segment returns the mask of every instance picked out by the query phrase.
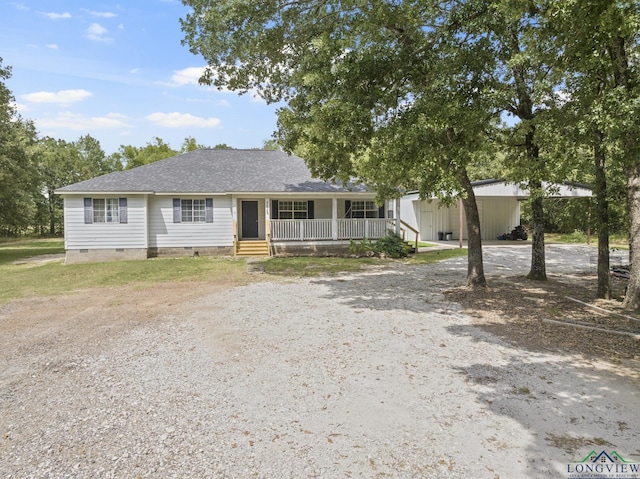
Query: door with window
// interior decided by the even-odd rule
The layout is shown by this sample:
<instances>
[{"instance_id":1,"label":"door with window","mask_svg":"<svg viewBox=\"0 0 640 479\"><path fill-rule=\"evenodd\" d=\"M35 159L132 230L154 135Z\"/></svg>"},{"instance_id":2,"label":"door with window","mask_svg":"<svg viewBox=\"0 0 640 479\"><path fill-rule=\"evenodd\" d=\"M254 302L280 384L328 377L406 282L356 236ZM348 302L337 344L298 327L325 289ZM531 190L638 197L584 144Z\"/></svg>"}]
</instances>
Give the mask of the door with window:
<instances>
[{"instance_id":1,"label":"door with window","mask_svg":"<svg viewBox=\"0 0 640 479\"><path fill-rule=\"evenodd\" d=\"M241 239L259 239L259 224L258 201L243 201L241 203L242 220L241 225Z\"/></svg>"}]
</instances>

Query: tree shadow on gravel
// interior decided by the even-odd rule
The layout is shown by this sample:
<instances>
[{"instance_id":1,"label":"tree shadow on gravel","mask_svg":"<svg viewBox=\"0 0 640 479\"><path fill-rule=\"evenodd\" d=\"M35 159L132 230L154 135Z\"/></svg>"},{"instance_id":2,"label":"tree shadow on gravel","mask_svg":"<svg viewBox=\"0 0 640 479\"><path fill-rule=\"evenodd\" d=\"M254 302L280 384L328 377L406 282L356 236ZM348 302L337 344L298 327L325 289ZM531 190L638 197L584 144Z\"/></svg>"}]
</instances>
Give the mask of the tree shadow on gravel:
<instances>
[{"instance_id":1,"label":"tree shadow on gravel","mask_svg":"<svg viewBox=\"0 0 640 479\"><path fill-rule=\"evenodd\" d=\"M329 292L324 295L355 309L387 311L400 315L404 312L429 314L429 321L439 320L446 322L449 315L463 315L471 321L452 321L445 329L453 335L478 344L496 345L507 353L491 362L478 362L465 367L454 367L453 371L462 376L482 408L494 415L515 421L532 435L524 457L509 457L508 433L498 430L488 438L488 448L503 452L514 464L514 478L560 477L570 463L580 460L591 451L618 450L627 461L640 462L636 431L640 428L640 416L634 413L637 401L637 383L640 378L639 341L633 338L549 322L544 320L584 322L599 328L622 327L620 318L595 313L594 309L570 300L567 296L620 312L616 301L605 303L596 300L593 291L595 278L589 274L577 272L549 276L548 282L529 281L523 276L490 276L487 290L472 290L460 286L465 280L465 269L453 262L432 266L395 268L344 277L316 279L312 283L326 286ZM631 321L623 326L632 329L638 326ZM615 284L618 294L625 285Z\"/></svg>"},{"instance_id":2,"label":"tree shadow on gravel","mask_svg":"<svg viewBox=\"0 0 640 479\"><path fill-rule=\"evenodd\" d=\"M434 307L444 307L451 302L443 296L443 291L464 283L466 274L457 266L453 264L446 266L441 265L409 266L405 265L381 269L377 271L349 276L314 279L310 283L325 286L329 289L328 297L355 309L373 309L383 311L394 311L398 312L407 311L422 313L434 312Z\"/></svg>"}]
</instances>

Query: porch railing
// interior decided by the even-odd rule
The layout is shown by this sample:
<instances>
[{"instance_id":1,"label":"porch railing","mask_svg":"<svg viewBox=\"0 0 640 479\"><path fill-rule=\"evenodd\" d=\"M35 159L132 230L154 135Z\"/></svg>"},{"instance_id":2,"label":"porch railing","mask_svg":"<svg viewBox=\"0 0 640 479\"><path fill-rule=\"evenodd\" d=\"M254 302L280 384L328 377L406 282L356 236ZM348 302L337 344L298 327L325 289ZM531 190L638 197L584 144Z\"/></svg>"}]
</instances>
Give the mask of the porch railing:
<instances>
[{"instance_id":1,"label":"porch railing","mask_svg":"<svg viewBox=\"0 0 640 479\"><path fill-rule=\"evenodd\" d=\"M335 237L339 240L360 239L364 238L375 239L385 236L387 229L394 228L394 220L373 218L369 219L336 219L337 230L334 237L333 219L279 220L270 220L271 241L300 241L331 240Z\"/></svg>"}]
</instances>

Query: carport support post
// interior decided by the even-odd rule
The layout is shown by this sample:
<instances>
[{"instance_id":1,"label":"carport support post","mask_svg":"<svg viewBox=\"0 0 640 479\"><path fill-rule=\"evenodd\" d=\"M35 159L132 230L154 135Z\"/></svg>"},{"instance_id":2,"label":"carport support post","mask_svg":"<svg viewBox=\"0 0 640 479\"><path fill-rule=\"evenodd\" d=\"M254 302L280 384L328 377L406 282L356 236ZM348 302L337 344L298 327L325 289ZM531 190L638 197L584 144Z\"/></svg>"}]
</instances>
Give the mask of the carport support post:
<instances>
[{"instance_id":1,"label":"carport support post","mask_svg":"<svg viewBox=\"0 0 640 479\"><path fill-rule=\"evenodd\" d=\"M395 201L395 219L396 217L395 226L395 230L396 234L400 236L401 234L401 228L400 207L400 199L397 198L393 201Z\"/></svg>"}]
</instances>

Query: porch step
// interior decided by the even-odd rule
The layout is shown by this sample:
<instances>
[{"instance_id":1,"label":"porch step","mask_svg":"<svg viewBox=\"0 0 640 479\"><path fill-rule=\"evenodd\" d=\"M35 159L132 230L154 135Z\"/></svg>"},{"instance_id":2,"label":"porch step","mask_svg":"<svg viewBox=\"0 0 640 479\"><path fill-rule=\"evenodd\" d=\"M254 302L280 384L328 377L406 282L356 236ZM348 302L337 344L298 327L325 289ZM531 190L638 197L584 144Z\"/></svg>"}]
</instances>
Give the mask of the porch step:
<instances>
[{"instance_id":1,"label":"porch step","mask_svg":"<svg viewBox=\"0 0 640 479\"><path fill-rule=\"evenodd\" d=\"M237 243L236 256L249 257L262 257L269 256L269 249L268 245L266 241L241 241Z\"/></svg>"},{"instance_id":2,"label":"porch step","mask_svg":"<svg viewBox=\"0 0 640 479\"><path fill-rule=\"evenodd\" d=\"M408 249L409 254L413 254L416 253L415 242L404 241L404 243L408 246L409 250Z\"/></svg>"}]
</instances>

